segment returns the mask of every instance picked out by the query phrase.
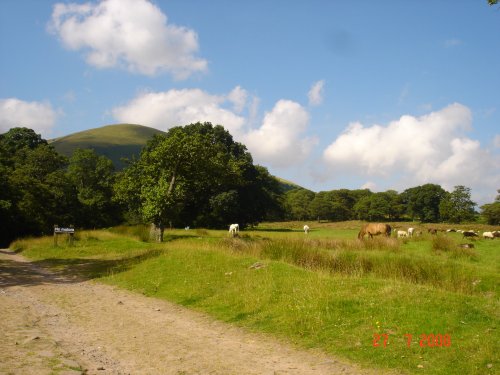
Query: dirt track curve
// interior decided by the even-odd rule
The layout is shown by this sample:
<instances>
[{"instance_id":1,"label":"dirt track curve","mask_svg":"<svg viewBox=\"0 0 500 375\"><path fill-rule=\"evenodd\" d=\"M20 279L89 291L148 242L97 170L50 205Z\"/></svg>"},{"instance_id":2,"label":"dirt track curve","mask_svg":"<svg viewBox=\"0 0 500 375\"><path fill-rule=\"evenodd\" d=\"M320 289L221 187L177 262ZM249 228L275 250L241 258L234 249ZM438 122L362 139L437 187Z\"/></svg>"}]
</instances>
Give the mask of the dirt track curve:
<instances>
[{"instance_id":1,"label":"dirt track curve","mask_svg":"<svg viewBox=\"0 0 500 375\"><path fill-rule=\"evenodd\" d=\"M32 264L21 256L7 250L0 250L0 374L208 374L374 374L379 372L362 370L354 365L342 362L318 352L299 350L292 346L264 335L251 333L173 304L90 281L77 280L62 276Z\"/></svg>"}]
</instances>

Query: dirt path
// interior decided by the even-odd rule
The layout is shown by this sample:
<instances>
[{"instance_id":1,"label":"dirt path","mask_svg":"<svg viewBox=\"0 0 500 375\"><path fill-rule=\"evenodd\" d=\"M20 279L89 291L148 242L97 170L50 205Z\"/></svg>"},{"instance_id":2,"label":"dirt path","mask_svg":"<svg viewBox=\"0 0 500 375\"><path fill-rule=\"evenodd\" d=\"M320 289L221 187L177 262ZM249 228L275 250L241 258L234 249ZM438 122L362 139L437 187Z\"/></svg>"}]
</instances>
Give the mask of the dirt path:
<instances>
[{"instance_id":1,"label":"dirt path","mask_svg":"<svg viewBox=\"0 0 500 375\"><path fill-rule=\"evenodd\" d=\"M0 374L228 374L354 374L377 373L362 371L354 365L344 363L317 352L298 350L286 344L262 335L250 333L170 303L89 281L80 281L61 276L36 266L20 256L5 250L0 251Z\"/></svg>"}]
</instances>

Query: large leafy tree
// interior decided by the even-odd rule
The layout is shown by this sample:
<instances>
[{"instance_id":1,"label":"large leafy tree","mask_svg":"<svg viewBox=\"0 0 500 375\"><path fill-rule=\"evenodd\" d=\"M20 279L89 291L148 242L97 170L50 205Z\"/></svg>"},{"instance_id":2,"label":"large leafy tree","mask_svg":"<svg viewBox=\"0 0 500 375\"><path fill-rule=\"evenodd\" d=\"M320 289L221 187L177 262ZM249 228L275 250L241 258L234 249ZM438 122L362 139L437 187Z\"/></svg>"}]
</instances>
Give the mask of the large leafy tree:
<instances>
[{"instance_id":1,"label":"large leafy tree","mask_svg":"<svg viewBox=\"0 0 500 375\"><path fill-rule=\"evenodd\" d=\"M50 232L54 224L61 223L73 223L76 202L71 183L67 177L64 170L67 164L67 159L60 155L37 134L33 130L25 128L15 128L0 136L0 172L2 176L0 183L0 214L2 225L0 231L0 241L4 246L14 238L25 235L37 235Z\"/></svg>"},{"instance_id":2,"label":"large leafy tree","mask_svg":"<svg viewBox=\"0 0 500 375\"><path fill-rule=\"evenodd\" d=\"M442 220L454 223L458 223L475 220L475 212L474 208L476 204L471 199L471 193L469 188L462 185L455 186L454 191L445 195L440 204L440 214Z\"/></svg>"},{"instance_id":3,"label":"large leafy tree","mask_svg":"<svg viewBox=\"0 0 500 375\"><path fill-rule=\"evenodd\" d=\"M85 227L96 227L109 226L118 223L120 219L120 215L118 205L113 202L114 168L112 161L106 157L97 155L93 149L76 149L69 161L68 172L68 176L75 187L80 207L80 213L76 224Z\"/></svg>"},{"instance_id":4,"label":"large leafy tree","mask_svg":"<svg viewBox=\"0 0 500 375\"><path fill-rule=\"evenodd\" d=\"M405 190L401 195L402 202L406 205L407 213L413 220L417 218L422 222L440 222L440 214L439 209L441 201L446 195L446 191L441 186L434 184L426 184L424 185L415 187Z\"/></svg>"},{"instance_id":5,"label":"large leafy tree","mask_svg":"<svg viewBox=\"0 0 500 375\"><path fill-rule=\"evenodd\" d=\"M181 127L174 127L165 135L157 135L147 145L142 152L139 160L124 171L116 186L117 197L123 202L129 202L130 209L140 212L143 220L154 223L160 230L160 239L164 229L167 225L222 227L236 221L242 226L260 221L272 210L278 211L280 206L277 198L280 194L279 185L269 174L265 168L254 166L251 156L243 145L234 141L231 135L220 125L214 126L210 123L197 123ZM135 181L127 187L127 181Z\"/></svg>"}]
</instances>

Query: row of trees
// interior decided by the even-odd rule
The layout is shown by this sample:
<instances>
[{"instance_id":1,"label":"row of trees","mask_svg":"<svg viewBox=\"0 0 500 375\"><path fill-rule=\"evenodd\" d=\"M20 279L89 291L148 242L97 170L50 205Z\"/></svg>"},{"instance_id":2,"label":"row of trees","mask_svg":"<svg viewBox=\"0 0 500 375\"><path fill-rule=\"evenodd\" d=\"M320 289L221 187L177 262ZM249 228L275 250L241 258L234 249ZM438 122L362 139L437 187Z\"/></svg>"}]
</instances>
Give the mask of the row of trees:
<instances>
[{"instance_id":1,"label":"row of trees","mask_svg":"<svg viewBox=\"0 0 500 375\"><path fill-rule=\"evenodd\" d=\"M106 227L125 222L132 223L155 223L162 231L167 226L190 226L221 228L235 221L243 226L264 220L282 217L280 183L264 168L253 164L252 158L243 145L234 141L231 135L221 126L213 126L209 123L197 124L173 128L165 135L155 136L143 150L139 159L133 162L122 172L115 172L112 161L88 149L75 151L70 159L58 154L49 144L31 129L15 128L0 136L0 219L0 243L4 246L16 237L51 233L54 224L91 228Z\"/></svg>"},{"instance_id":2,"label":"row of trees","mask_svg":"<svg viewBox=\"0 0 500 375\"><path fill-rule=\"evenodd\" d=\"M286 220L317 220L340 221L357 219L370 221L381 220L417 220L423 222L440 222L444 221L454 223L468 222L476 220L475 204L471 199L470 189L464 186L456 186L453 192L447 192L441 186L434 184L427 184L410 188L401 193L391 190L384 192L374 193L367 189L363 190L353 190L343 189L317 193L304 189L291 190L285 194L284 209ZM499 223L498 210L500 201L483 207L483 214L488 222L492 224Z\"/></svg>"},{"instance_id":3,"label":"row of trees","mask_svg":"<svg viewBox=\"0 0 500 375\"><path fill-rule=\"evenodd\" d=\"M241 226L251 225L264 220L319 220L339 221L357 219L372 221L409 219L430 222L448 221L457 223L477 219L469 188L458 185L451 194L435 184L428 184L408 189L401 193L392 190L376 193L367 190L353 190L343 189L317 193L304 189L294 189L284 193L281 184L263 167L254 164L251 156L244 145L234 141L231 135L221 126L208 123L197 123L170 129L166 135L158 135L149 141L138 160L130 161L124 171L116 172L111 160L88 149L75 151L70 159L59 154L39 135L27 128L14 128L0 136L0 244L4 246L16 237L51 233L54 224L91 228L106 227L122 223L155 223L162 232L167 226L222 228L237 221ZM500 224L500 194L494 202L482 207L485 219L491 224Z\"/></svg>"}]
</instances>

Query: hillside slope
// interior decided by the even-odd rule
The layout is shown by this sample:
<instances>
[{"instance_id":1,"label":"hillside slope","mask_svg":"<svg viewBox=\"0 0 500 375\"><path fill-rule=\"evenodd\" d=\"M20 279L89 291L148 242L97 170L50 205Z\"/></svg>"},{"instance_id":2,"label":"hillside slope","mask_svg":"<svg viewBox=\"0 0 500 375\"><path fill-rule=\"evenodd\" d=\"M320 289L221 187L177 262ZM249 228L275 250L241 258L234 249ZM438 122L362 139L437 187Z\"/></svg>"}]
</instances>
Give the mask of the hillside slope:
<instances>
[{"instance_id":1,"label":"hillside slope","mask_svg":"<svg viewBox=\"0 0 500 375\"><path fill-rule=\"evenodd\" d=\"M117 169L122 169L125 165L121 159L124 158L132 159L133 156L138 157L145 144L156 134L165 133L159 130L141 125L125 124L115 124L87 130L72 134L49 141L54 147L56 151L68 157L70 157L77 148L87 148L94 149L97 154L106 156L111 159Z\"/></svg>"},{"instance_id":2,"label":"hillside slope","mask_svg":"<svg viewBox=\"0 0 500 375\"><path fill-rule=\"evenodd\" d=\"M75 133L48 141L60 154L70 157L77 148L87 149L93 149L97 154L105 156L112 160L115 167L119 170L123 169L126 165L122 160L123 158L130 159L139 157L142 149L151 138L157 134L166 134L166 133L156 129L145 126L132 124L114 124ZM290 181L276 177L285 192L294 189L302 187Z\"/></svg>"}]
</instances>

